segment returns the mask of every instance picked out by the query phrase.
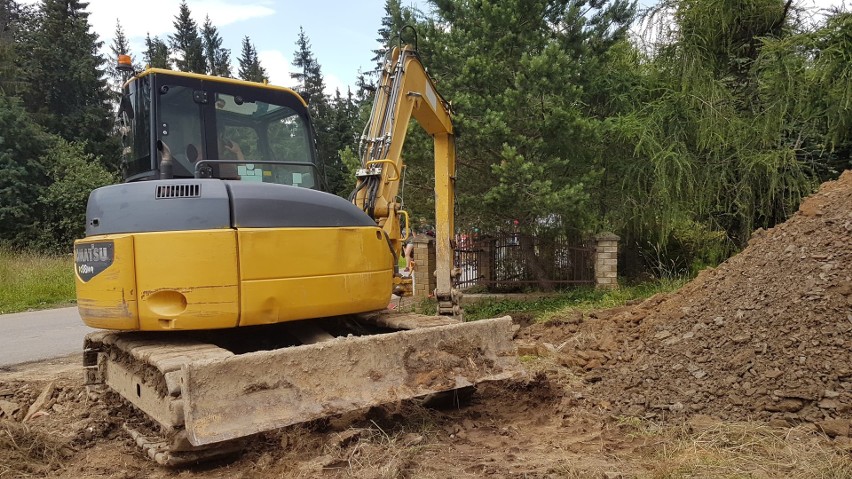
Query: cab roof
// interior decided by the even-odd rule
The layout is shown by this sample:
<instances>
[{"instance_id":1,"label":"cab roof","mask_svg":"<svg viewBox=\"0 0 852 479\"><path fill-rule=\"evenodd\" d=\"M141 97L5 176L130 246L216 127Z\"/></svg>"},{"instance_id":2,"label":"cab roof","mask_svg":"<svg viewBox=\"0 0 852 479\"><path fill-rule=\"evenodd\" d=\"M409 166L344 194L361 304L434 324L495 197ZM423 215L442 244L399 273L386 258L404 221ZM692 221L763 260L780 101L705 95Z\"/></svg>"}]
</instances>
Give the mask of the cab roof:
<instances>
[{"instance_id":1,"label":"cab roof","mask_svg":"<svg viewBox=\"0 0 852 479\"><path fill-rule=\"evenodd\" d=\"M189 78L206 81L236 85L253 88L259 88L280 91L293 95L307 108L307 103L298 93L290 88L262 83L248 81L224 77L213 76L195 73L186 72L157 68L148 68L143 71L136 74L124 84L125 86L133 80L142 78L148 75L155 74Z\"/></svg>"}]
</instances>

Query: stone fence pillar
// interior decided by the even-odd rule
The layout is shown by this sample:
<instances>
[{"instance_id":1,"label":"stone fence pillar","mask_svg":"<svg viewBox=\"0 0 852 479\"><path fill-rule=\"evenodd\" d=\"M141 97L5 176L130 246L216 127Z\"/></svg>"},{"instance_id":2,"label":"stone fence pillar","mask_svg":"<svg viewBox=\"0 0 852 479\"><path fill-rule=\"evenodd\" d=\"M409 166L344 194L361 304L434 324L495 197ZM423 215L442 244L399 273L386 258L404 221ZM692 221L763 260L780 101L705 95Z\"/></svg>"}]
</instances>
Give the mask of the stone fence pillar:
<instances>
[{"instance_id":1,"label":"stone fence pillar","mask_svg":"<svg viewBox=\"0 0 852 479\"><path fill-rule=\"evenodd\" d=\"M603 233L596 236L595 261L595 278L596 288L617 288L618 241L621 239L616 235L611 233Z\"/></svg>"},{"instance_id":2,"label":"stone fence pillar","mask_svg":"<svg viewBox=\"0 0 852 479\"><path fill-rule=\"evenodd\" d=\"M436 256L435 239L427 235L420 235L416 236L413 240L414 247L413 252L413 257L415 265L414 272L414 285L413 296L415 300L420 300L428 298L434 292L437 287L437 279L435 275L436 265Z\"/></svg>"},{"instance_id":3,"label":"stone fence pillar","mask_svg":"<svg viewBox=\"0 0 852 479\"><path fill-rule=\"evenodd\" d=\"M495 267L494 248L494 241L489 236L485 236L473 243L474 249L478 249L476 256L477 280L477 284L484 286L489 286L494 278Z\"/></svg>"}]
</instances>

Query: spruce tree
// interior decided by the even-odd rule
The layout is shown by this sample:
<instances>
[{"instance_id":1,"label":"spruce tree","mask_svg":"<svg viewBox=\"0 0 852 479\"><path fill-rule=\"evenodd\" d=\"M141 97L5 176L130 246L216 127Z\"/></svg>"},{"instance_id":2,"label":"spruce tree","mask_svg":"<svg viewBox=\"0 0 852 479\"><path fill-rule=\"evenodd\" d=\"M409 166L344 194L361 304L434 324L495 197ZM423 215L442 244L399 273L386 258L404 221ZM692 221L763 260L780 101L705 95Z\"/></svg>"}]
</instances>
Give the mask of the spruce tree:
<instances>
[{"instance_id":1,"label":"spruce tree","mask_svg":"<svg viewBox=\"0 0 852 479\"><path fill-rule=\"evenodd\" d=\"M101 157L104 162L112 168L118 167L118 143L108 135L112 129L112 115L108 88L105 76L104 59L98 54L102 44L91 30L85 3L79 0L42 0L39 11L31 25L27 35L22 41L22 70L27 86L26 94L22 96L28 110L34 114L36 121L48 131L59 135L68 141L87 141L87 151Z\"/></svg>"},{"instance_id":2,"label":"spruce tree","mask_svg":"<svg viewBox=\"0 0 852 479\"><path fill-rule=\"evenodd\" d=\"M302 27L300 27L299 35L296 44L297 48L292 64L296 67L296 71L290 74L291 78L295 79L298 83L297 90L305 99L309 104L315 103L312 109L312 113L316 115L324 112L319 111L326 107L328 102L324 92L325 88L320 66L312 52L310 42Z\"/></svg>"},{"instance_id":3,"label":"spruce tree","mask_svg":"<svg viewBox=\"0 0 852 479\"><path fill-rule=\"evenodd\" d=\"M407 25L413 25L416 21L416 16L419 12L411 8L402 6L401 0L386 0L384 9L385 14L382 18L381 25L378 31L379 36L376 40L380 45L379 49L373 50L374 56L372 60L375 64L374 70L370 72L370 76L378 76L385 63L386 56L396 42L401 29Z\"/></svg>"},{"instance_id":4,"label":"spruce tree","mask_svg":"<svg viewBox=\"0 0 852 479\"><path fill-rule=\"evenodd\" d=\"M107 72L110 82L111 91L117 96L121 94L121 87L123 83L124 75L117 68L117 62L119 55L127 55L131 56L131 62L134 63L130 51L129 42L121 25L119 20L116 20L116 26L113 41L110 46L111 57L107 61Z\"/></svg>"},{"instance_id":5,"label":"spruce tree","mask_svg":"<svg viewBox=\"0 0 852 479\"><path fill-rule=\"evenodd\" d=\"M247 81L260 82L268 81L267 73L260 63L256 50L249 37L245 36L242 42L242 50L239 59L239 67L238 74L240 78Z\"/></svg>"},{"instance_id":6,"label":"spruce tree","mask_svg":"<svg viewBox=\"0 0 852 479\"><path fill-rule=\"evenodd\" d=\"M340 159L339 152L347 146L351 146L351 142L341 138L348 136L349 125L343 126L348 113L347 104L338 91L334 101L330 101L325 92L325 86L320 65L311 50L310 41L301 26L296 43L297 47L292 64L297 68L291 75L298 83L296 90L307 101L309 111L312 117L316 134L319 159L323 168L329 191L342 194L348 184L345 176L347 170ZM339 129L343 130L340 134L335 130ZM342 118L336 118L339 112Z\"/></svg>"},{"instance_id":7,"label":"spruce tree","mask_svg":"<svg viewBox=\"0 0 852 479\"><path fill-rule=\"evenodd\" d=\"M231 77L230 54L230 50L222 48L222 40L216 28L207 15L201 33L207 70L210 75L225 77Z\"/></svg>"},{"instance_id":8,"label":"spruce tree","mask_svg":"<svg viewBox=\"0 0 852 479\"><path fill-rule=\"evenodd\" d=\"M8 94L14 94L20 91L22 86L21 79L21 74L18 67L17 62L18 53L16 51L16 34L20 29L19 9L13 0L0 0L0 92L5 92Z\"/></svg>"},{"instance_id":9,"label":"spruce tree","mask_svg":"<svg viewBox=\"0 0 852 479\"><path fill-rule=\"evenodd\" d=\"M181 71L205 74L206 70L203 43L198 31L197 25L191 17L191 13L185 1L181 1L179 13L175 18L173 23L176 34L169 36L173 54L175 55L174 62L177 69Z\"/></svg>"},{"instance_id":10,"label":"spruce tree","mask_svg":"<svg viewBox=\"0 0 852 479\"><path fill-rule=\"evenodd\" d=\"M147 33L145 42L146 48L143 56L147 66L154 68L171 69L169 50L168 45L158 37L151 38Z\"/></svg>"}]
</instances>

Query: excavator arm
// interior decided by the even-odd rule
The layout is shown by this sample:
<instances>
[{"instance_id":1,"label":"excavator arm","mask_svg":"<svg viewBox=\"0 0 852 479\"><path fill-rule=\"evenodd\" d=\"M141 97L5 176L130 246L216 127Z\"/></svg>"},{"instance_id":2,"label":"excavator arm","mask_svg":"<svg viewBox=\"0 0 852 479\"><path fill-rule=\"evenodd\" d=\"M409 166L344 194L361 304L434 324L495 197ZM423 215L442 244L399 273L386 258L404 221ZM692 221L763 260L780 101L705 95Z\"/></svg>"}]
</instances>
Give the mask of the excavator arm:
<instances>
[{"instance_id":1,"label":"excavator arm","mask_svg":"<svg viewBox=\"0 0 852 479\"><path fill-rule=\"evenodd\" d=\"M351 200L371 216L384 231L398 256L402 248L403 234L399 219L402 206L397 199L405 166L402 153L409 122L413 118L434 140L435 205L437 298L439 302L439 315L458 315L457 296L453 291L451 281L453 258L451 240L454 230L454 214L455 150L453 128L449 104L438 93L433 80L426 71L416 51L409 45L394 48L382 72L370 118L361 141L361 168L357 173L357 183Z\"/></svg>"}]
</instances>

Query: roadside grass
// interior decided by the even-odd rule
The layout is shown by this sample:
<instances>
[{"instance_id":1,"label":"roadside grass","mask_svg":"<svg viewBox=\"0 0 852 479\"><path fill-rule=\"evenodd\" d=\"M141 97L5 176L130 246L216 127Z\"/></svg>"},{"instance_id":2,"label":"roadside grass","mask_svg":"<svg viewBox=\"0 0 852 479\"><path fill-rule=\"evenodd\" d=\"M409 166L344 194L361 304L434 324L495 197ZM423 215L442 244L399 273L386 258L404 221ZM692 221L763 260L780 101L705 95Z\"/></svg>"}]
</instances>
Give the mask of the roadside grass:
<instances>
[{"instance_id":1,"label":"roadside grass","mask_svg":"<svg viewBox=\"0 0 852 479\"><path fill-rule=\"evenodd\" d=\"M42 309L75 302L75 290L72 256L60 256L21 252L16 252L0 248L0 314L12 313L34 309Z\"/></svg>"},{"instance_id":2,"label":"roadside grass","mask_svg":"<svg viewBox=\"0 0 852 479\"><path fill-rule=\"evenodd\" d=\"M548 296L531 299L502 299L486 300L465 306L465 319L469 321L511 314L525 313L532 316L534 321L552 321L567 316L570 312L609 308L621 306L630 301L643 300L656 294L674 291L687 283L687 279L666 279L629 286L624 286L611 290L599 290L588 287L574 289Z\"/></svg>"}]
</instances>

